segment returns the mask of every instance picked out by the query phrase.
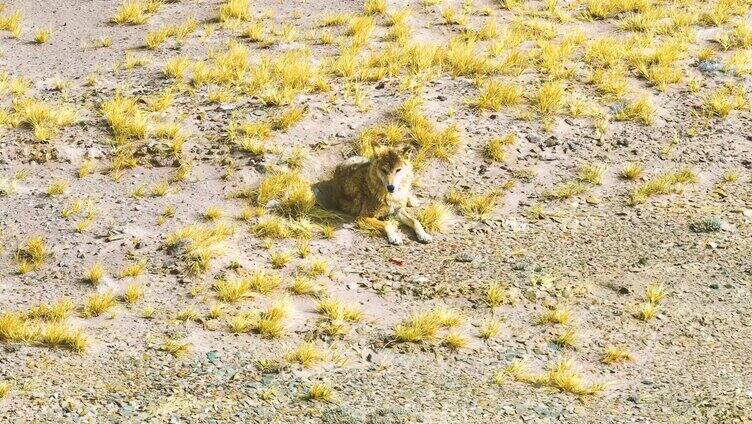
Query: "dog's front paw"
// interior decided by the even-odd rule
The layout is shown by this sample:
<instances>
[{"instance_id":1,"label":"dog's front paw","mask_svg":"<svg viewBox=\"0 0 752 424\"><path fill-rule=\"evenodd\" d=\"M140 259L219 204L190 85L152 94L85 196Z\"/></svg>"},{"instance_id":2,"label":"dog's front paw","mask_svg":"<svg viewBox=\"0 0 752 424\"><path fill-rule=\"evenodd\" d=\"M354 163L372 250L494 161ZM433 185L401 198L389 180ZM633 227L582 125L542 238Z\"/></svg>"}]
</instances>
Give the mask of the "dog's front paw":
<instances>
[{"instance_id":1,"label":"dog's front paw","mask_svg":"<svg viewBox=\"0 0 752 424\"><path fill-rule=\"evenodd\" d=\"M433 240L432 236L427 233L424 231L425 232L416 233L417 238L420 243L425 243L423 244L431 243Z\"/></svg>"},{"instance_id":2,"label":"dog's front paw","mask_svg":"<svg viewBox=\"0 0 752 424\"><path fill-rule=\"evenodd\" d=\"M400 245L404 244L404 239L402 235L397 234L393 234L388 236L388 240L391 245Z\"/></svg>"}]
</instances>

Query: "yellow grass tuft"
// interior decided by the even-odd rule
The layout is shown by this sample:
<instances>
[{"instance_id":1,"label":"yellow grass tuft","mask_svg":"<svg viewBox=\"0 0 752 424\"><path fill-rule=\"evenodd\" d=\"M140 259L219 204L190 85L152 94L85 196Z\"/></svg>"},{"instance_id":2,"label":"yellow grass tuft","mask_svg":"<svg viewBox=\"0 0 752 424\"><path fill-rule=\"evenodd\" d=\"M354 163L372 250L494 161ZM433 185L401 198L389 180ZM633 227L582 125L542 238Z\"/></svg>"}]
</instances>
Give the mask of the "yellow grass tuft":
<instances>
[{"instance_id":1,"label":"yellow grass tuft","mask_svg":"<svg viewBox=\"0 0 752 424\"><path fill-rule=\"evenodd\" d=\"M578 335L575 329L571 328L565 330L554 339L554 343L562 347L575 347L578 340Z\"/></svg>"},{"instance_id":2,"label":"yellow grass tuft","mask_svg":"<svg viewBox=\"0 0 752 424\"><path fill-rule=\"evenodd\" d=\"M76 352L81 352L85 351L88 343L85 335L80 330L75 329L64 323L52 323L42 327L39 333L38 339L41 344L52 347L63 347Z\"/></svg>"},{"instance_id":3,"label":"yellow grass tuft","mask_svg":"<svg viewBox=\"0 0 752 424\"><path fill-rule=\"evenodd\" d=\"M27 314L27 318L32 319L38 319L53 322L58 322L63 321L69 317L74 308L74 304L69 300L63 299L51 304L43 304L30 308Z\"/></svg>"},{"instance_id":4,"label":"yellow grass tuft","mask_svg":"<svg viewBox=\"0 0 752 424\"><path fill-rule=\"evenodd\" d=\"M48 252L43 237L38 235L30 237L26 242L17 249L14 256L14 260L16 263L21 274L34 270L37 270L42 264L48 255Z\"/></svg>"},{"instance_id":5,"label":"yellow grass tuft","mask_svg":"<svg viewBox=\"0 0 752 424\"><path fill-rule=\"evenodd\" d=\"M48 41L51 34L51 30L39 30L34 34L34 39L35 43L39 44L43 44L47 42Z\"/></svg>"},{"instance_id":6,"label":"yellow grass tuft","mask_svg":"<svg viewBox=\"0 0 752 424\"><path fill-rule=\"evenodd\" d=\"M538 324L545 324L549 323L556 324L566 324L570 321L571 313L568 308L561 306L557 306L551 309L550 309L540 316L538 320Z\"/></svg>"},{"instance_id":7,"label":"yellow grass tuft","mask_svg":"<svg viewBox=\"0 0 752 424\"><path fill-rule=\"evenodd\" d=\"M552 115L560 112L564 104L565 91L563 83L559 81L549 81L543 83L539 88L534 99L540 112L545 115Z\"/></svg>"},{"instance_id":8,"label":"yellow grass tuft","mask_svg":"<svg viewBox=\"0 0 752 424\"><path fill-rule=\"evenodd\" d=\"M713 91L705 98L704 105L709 114L720 117L726 117L734 110L739 110L745 108L747 103L743 89L737 86L725 85Z\"/></svg>"},{"instance_id":9,"label":"yellow grass tuft","mask_svg":"<svg viewBox=\"0 0 752 424\"><path fill-rule=\"evenodd\" d=\"M365 0L364 7L364 12L369 15L381 14L385 14L387 6L387 0Z\"/></svg>"},{"instance_id":10,"label":"yellow grass tuft","mask_svg":"<svg viewBox=\"0 0 752 424\"><path fill-rule=\"evenodd\" d=\"M101 293L95 293L88 296L85 302L83 312L83 317L95 317L100 315L116 305L116 297L110 292L103 292Z\"/></svg>"},{"instance_id":11,"label":"yellow grass tuft","mask_svg":"<svg viewBox=\"0 0 752 424\"><path fill-rule=\"evenodd\" d=\"M116 96L116 97L103 103L101 106L100 111L107 121L117 139L126 139L131 138L140 140L145 138L148 130L148 119L145 113L138 107L136 99L122 96Z\"/></svg>"},{"instance_id":12,"label":"yellow grass tuft","mask_svg":"<svg viewBox=\"0 0 752 424\"><path fill-rule=\"evenodd\" d=\"M577 181L571 181L569 182L561 183L546 191L545 194L546 197L559 200L568 199L572 197L583 193L588 190L586 186Z\"/></svg>"},{"instance_id":13,"label":"yellow grass tuft","mask_svg":"<svg viewBox=\"0 0 752 424\"><path fill-rule=\"evenodd\" d=\"M438 330L444 327L452 327L458 325L461 321L461 316L457 310L448 308L438 307L431 311L414 313L406 320L394 327L393 333L396 341L401 342L414 342L429 341L435 338Z\"/></svg>"},{"instance_id":14,"label":"yellow grass tuft","mask_svg":"<svg viewBox=\"0 0 752 424\"><path fill-rule=\"evenodd\" d=\"M525 363L521 361L515 361L509 364L506 369L506 373L511 376L514 380L536 385L554 387L566 392L581 396L597 394L605 389L604 383L585 383L579 373L574 370L572 360L562 359L556 362L545 374L533 374L527 371Z\"/></svg>"},{"instance_id":15,"label":"yellow grass tuft","mask_svg":"<svg viewBox=\"0 0 752 424\"><path fill-rule=\"evenodd\" d=\"M601 185L603 182L603 177L606 170L605 166L597 165L593 165L587 164L580 167L578 171L578 180L589 183L593 185Z\"/></svg>"},{"instance_id":16,"label":"yellow grass tuft","mask_svg":"<svg viewBox=\"0 0 752 424\"><path fill-rule=\"evenodd\" d=\"M289 252L281 251L270 252L270 261L273 267L277 269L283 268L292 261L292 253L288 251Z\"/></svg>"},{"instance_id":17,"label":"yellow grass tuft","mask_svg":"<svg viewBox=\"0 0 752 424\"><path fill-rule=\"evenodd\" d=\"M625 349L614 346L608 346L605 351L601 359L603 363L608 365L613 364L619 362L627 361L631 361L634 359L631 353Z\"/></svg>"},{"instance_id":18,"label":"yellow grass tuft","mask_svg":"<svg viewBox=\"0 0 752 424\"><path fill-rule=\"evenodd\" d=\"M616 113L614 117L617 121L634 120L643 124L644 125L651 125L653 122L653 116L655 112L655 108L650 97L647 95L643 95L625 105Z\"/></svg>"},{"instance_id":19,"label":"yellow grass tuft","mask_svg":"<svg viewBox=\"0 0 752 424\"><path fill-rule=\"evenodd\" d=\"M10 383L6 381L0 381L0 399L4 398L5 397L10 393L12 388Z\"/></svg>"},{"instance_id":20,"label":"yellow grass tuft","mask_svg":"<svg viewBox=\"0 0 752 424\"><path fill-rule=\"evenodd\" d=\"M466 336L459 332L453 332L448 333L445 337L444 342L451 350L457 351L466 348L469 344L469 340Z\"/></svg>"},{"instance_id":21,"label":"yellow grass tuft","mask_svg":"<svg viewBox=\"0 0 752 424\"><path fill-rule=\"evenodd\" d=\"M502 322L497 319L489 319L481 325L479 336L484 340L488 340L496 337L501 330Z\"/></svg>"},{"instance_id":22,"label":"yellow grass tuft","mask_svg":"<svg viewBox=\"0 0 752 424\"><path fill-rule=\"evenodd\" d=\"M141 0L125 0L117 10L115 14L111 19L111 22L121 25L139 25L144 23L148 20L149 14L148 16L147 4Z\"/></svg>"},{"instance_id":23,"label":"yellow grass tuft","mask_svg":"<svg viewBox=\"0 0 752 424\"><path fill-rule=\"evenodd\" d=\"M165 242L166 247L170 250L175 251L179 251L181 255L188 272L194 275L200 274L208 270L212 259L216 258L224 253L224 243L227 238L234 234L235 230L233 226L223 223L219 223L211 226L192 225L179 230L168 236Z\"/></svg>"},{"instance_id":24,"label":"yellow grass tuft","mask_svg":"<svg viewBox=\"0 0 752 424\"><path fill-rule=\"evenodd\" d=\"M507 287L508 286L495 282L490 284L486 292L486 299L488 303L492 308L496 308L509 301L509 295Z\"/></svg>"},{"instance_id":25,"label":"yellow grass tuft","mask_svg":"<svg viewBox=\"0 0 752 424\"><path fill-rule=\"evenodd\" d=\"M313 385L309 390L306 398L312 401L330 402L334 402L336 396L336 392L333 389L322 383L318 383Z\"/></svg>"},{"instance_id":26,"label":"yellow grass tuft","mask_svg":"<svg viewBox=\"0 0 752 424\"><path fill-rule=\"evenodd\" d=\"M518 105L522 98L522 89L517 85L511 82L504 82L492 80L484 84L478 97L470 101L473 106L480 110L500 111L502 107Z\"/></svg>"},{"instance_id":27,"label":"yellow grass tuft","mask_svg":"<svg viewBox=\"0 0 752 424\"><path fill-rule=\"evenodd\" d=\"M186 355L190 346L190 344L178 338L169 338L163 343L161 350L171 354L175 357L181 357Z\"/></svg>"},{"instance_id":28,"label":"yellow grass tuft","mask_svg":"<svg viewBox=\"0 0 752 424\"><path fill-rule=\"evenodd\" d=\"M654 282L646 288L645 298L649 303L657 305L663 300L666 295L665 287L659 282Z\"/></svg>"},{"instance_id":29,"label":"yellow grass tuft","mask_svg":"<svg viewBox=\"0 0 752 424\"><path fill-rule=\"evenodd\" d=\"M630 181L638 180L642 175L644 171L643 167L638 164L632 163L625 164L620 173L621 177L627 180L632 180Z\"/></svg>"},{"instance_id":30,"label":"yellow grass tuft","mask_svg":"<svg viewBox=\"0 0 752 424\"><path fill-rule=\"evenodd\" d=\"M498 190L491 190L484 194L469 194L453 190L448 193L446 197L447 203L457 207L462 214L468 218L475 220L483 220L488 218L497 204L501 194Z\"/></svg>"},{"instance_id":31,"label":"yellow grass tuft","mask_svg":"<svg viewBox=\"0 0 752 424\"><path fill-rule=\"evenodd\" d=\"M492 160L498 162L504 162L506 159L506 147L515 143L516 139L516 134L511 133L501 137L494 137L490 139L486 148L486 155Z\"/></svg>"},{"instance_id":32,"label":"yellow grass tuft","mask_svg":"<svg viewBox=\"0 0 752 424\"><path fill-rule=\"evenodd\" d=\"M287 361L299 364L306 368L308 368L324 360L324 352L316 346L316 344L312 342L305 342L300 345L294 350L288 353L286 357Z\"/></svg>"},{"instance_id":33,"label":"yellow grass tuft","mask_svg":"<svg viewBox=\"0 0 752 424\"><path fill-rule=\"evenodd\" d=\"M446 232L449 228L451 212L447 206L439 202L432 202L417 212L416 217L426 231L432 234Z\"/></svg>"},{"instance_id":34,"label":"yellow grass tuft","mask_svg":"<svg viewBox=\"0 0 752 424\"><path fill-rule=\"evenodd\" d=\"M252 15L250 7L250 0L227 0L220 6L218 18L220 22L226 23L233 20L247 21L251 19Z\"/></svg>"},{"instance_id":35,"label":"yellow grass tuft","mask_svg":"<svg viewBox=\"0 0 752 424\"><path fill-rule=\"evenodd\" d=\"M649 321L653 319L657 314L659 312L660 306L656 304L649 302L645 302L639 306L635 314L636 317L643 321Z\"/></svg>"},{"instance_id":36,"label":"yellow grass tuft","mask_svg":"<svg viewBox=\"0 0 752 424\"><path fill-rule=\"evenodd\" d=\"M143 289L140 284L133 282L131 283L127 284L123 292L122 298L124 302L130 305L135 303L142 298L144 293Z\"/></svg>"}]
</instances>

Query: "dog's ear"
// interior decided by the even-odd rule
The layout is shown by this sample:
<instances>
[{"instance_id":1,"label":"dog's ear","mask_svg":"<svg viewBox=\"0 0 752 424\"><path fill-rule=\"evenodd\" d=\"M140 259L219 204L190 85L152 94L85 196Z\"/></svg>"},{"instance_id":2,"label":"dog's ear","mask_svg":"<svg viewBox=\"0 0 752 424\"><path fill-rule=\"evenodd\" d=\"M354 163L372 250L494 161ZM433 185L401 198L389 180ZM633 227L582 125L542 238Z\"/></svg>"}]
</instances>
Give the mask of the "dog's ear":
<instances>
[{"instance_id":1,"label":"dog's ear","mask_svg":"<svg viewBox=\"0 0 752 424\"><path fill-rule=\"evenodd\" d=\"M399 153L404 157L410 161L412 160L415 154L415 150L413 147L406 143L399 147Z\"/></svg>"}]
</instances>

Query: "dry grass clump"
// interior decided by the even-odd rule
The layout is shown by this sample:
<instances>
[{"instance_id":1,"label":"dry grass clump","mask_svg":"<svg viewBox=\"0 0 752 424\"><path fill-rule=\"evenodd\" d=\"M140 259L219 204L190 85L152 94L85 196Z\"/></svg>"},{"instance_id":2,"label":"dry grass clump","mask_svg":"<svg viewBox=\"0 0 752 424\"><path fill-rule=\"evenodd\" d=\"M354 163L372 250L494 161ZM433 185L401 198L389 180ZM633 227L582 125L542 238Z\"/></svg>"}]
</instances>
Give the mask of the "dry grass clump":
<instances>
[{"instance_id":1,"label":"dry grass clump","mask_svg":"<svg viewBox=\"0 0 752 424\"><path fill-rule=\"evenodd\" d=\"M485 55L478 54L475 41L469 40L464 40L460 38L452 38L449 42L443 54L444 62L451 73L453 77L462 76L468 76L488 74L493 70L493 64L487 59Z\"/></svg>"},{"instance_id":2,"label":"dry grass clump","mask_svg":"<svg viewBox=\"0 0 752 424\"><path fill-rule=\"evenodd\" d=\"M625 179L631 181L638 180L642 175L644 171L643 167L641 165L633 163L626 163L620 172L620 176Z\"/></svg>"},{"instance_id":3,"label":"dry grass clump","mask_svg":"<svg viewBox=\"0 0 752 424\"><path fill-rule=\"evenodd\" d=\"M564 84L559 81L549 81L543 83L539 88L535 96L535 102L542 115L551 115L559 113L564 105L565 93Z\"/></svg>"},{"instance_id":4,"label":"dry grass clump","mask_svg":"<svg viewBox=\"0 0 752 424\"><path fill-rule=\"evenodd\" d=\"M32 309L27 317L16 314L8 313L0 314L0 341L29 344L39 344L51 347L63 347L78 352L83 352L87 345L87 340L84 334L79 330L71 327L64 321L73 306L66 302L59 302L52 306ZM41 325L36 324L37 318L48 322Z\"/></svg>"},{"instance_id":5,"label":"dry grass clump","mask_svg":"<svg viewBox=\"0 0 752 424\"><path fill-rule=\"evenodd\" d=\"M625 349L614 346L608 346L605 350L601 360L605 364L610 365L618 362L631 361L635 358Z\"/></svg>"},{"instance_id":6,"label":"dry grass clump","mask_svg":"<svg viewBox=\"0 0 752 424\"><path fill-rule=\"evenodd\" d=\"M133 282L125 286L122 296L122 299L126 304L131 305L135 303L143 297L144 291L140 284Z\"/></svg>"},{"instance_id":7,"label":"dry grass clump","mask_svg":"<svg viewBox=\"0 0 752 424\"><path fill-rule=\"evenodd\" d=\"M450 225L451 211L447 206L439 202L432 202L424 207L416 213L416 217L426 231L432 234L439 233L443 233L447 231Z\"/></svg>"},{"instance_id":8,"label":"dry grass clump","mask_svg":"<svg viewBox=\"0 0 752 424\"><path fill-rule=\"evenodd\" d=\"M588 188L579 181L570 181L568 182L560 183L545 192L544 195L548 198L552 199L561 200L568 199L586 192Z\"/></svg>"},{"instance_id":9,"label":"dry grass clump","mask_svg":"<svg viewBox=\"0 0 752 424\"><path fill-rule=\"evenodd\" d=\"M275 300L267 306L266 310L261 313L254 324L254 328L262 337L269 338L279 338L284 334L285 328L284 320L291 314L291 305L289 299L285 298L280 298Z\"/></svg>"},{"instance_id":10,"label":"dry grass clump","mask_svg":"<svg viewBox=\"0 0 752 424\"><path fill-rule=\"evenodd\" d=\"M563 306L556 306L546 311L543 315L541 315L538 320L538 324L545 324L549 323L556 324L566 324L570 321L571 313L569 309Z\"/></svg>"},{"instance_id":11,"label":"dry grass clump","mask_svg":"<svg viewBox=\"0 0 752 424\"><path fill-rule=\"evenodd\" d=\"M37 31L34 36L34 42L38 44L43 44L47 42L48 41L51 34L51 31L47 29L43 29Z\"/></svg>"},{"instance_id":12,"label":"dry grass clump","mask_svg":"<svg viewBox=\"0 0 752 424\"><path fill-rule=\"evenodd\" d=\"M695 183L699 180L697 176L690 168L685 168L676 172L663 174L653 178L641 185L637 187L630 193L628 203L633 206L644 203L651 197L659 195L664 195L674 193L680 193L684 185L690 183Z\"/></svg>"},{"instance_id":13,"label":"dry grass clump","mask_svg":"<svg viewBox=\"0 0 752 424\"><path fill-rule=\"evenodd\" d=\"M469 104L480 110L488 110L498 112L502 107L518 105L522 99L522 88L511 82L503 82L494 80L490 80L481 86L481 91L478 97L472 100Z\"/></svg>"},{"instance_id":14,"label":"dry grass clump","mask_svg":"<svg viewBox=\"0 0 752 424\"><path fill-rule=\"evenodd\" d=\"M130 277L133 278L140 276L146 269L147 264L145 260L136 261L129 264L125 267L119 272L119 277L121 279Z\"/></svg>"},{"instance_id":15,"label":"dry grass clump","mask_svg":"<svg viewBox=\"0 0 752 424\"><path fill-rule=\"evenodd\" d=\"M494 308L501 306L501 305L509 302L509 294L507 286L501 283L493 282L489 286L486 292L486 300L491 307Z\"/></svg>"},{"instance_id":16,"label":"dry grass clump","mask_svg":"<svg viewBox=\"0 0 752 424\"><path fill-rule=\"evenodd\" d=\"M748 107L743 88L731 85L724 85L710 93L705 99L704 106L710 115L721 117L726 117L734 110L740 110Z\"/></svg>"},{"instance_id":17,"label":"dry grass clump","mask_svg":"<svg viewBox=\"0 0 752 424\"><path fill-rule=\"evenodd\" d=\"M39 343L52 347L63 347L76 352L81 352L85 351L88 344L86 336L79 330L71 327L64 323L53 323L43 326L39 333Z\"/></svg>"},{"instance_id":18,"label":"dry grass clump","mask_svg":"<svg viewBox=\"0 0 752 424\"><path fill-rule=\"evenodd\" d=\"M31 128L36 138L41 141L45 141L49 140L53 137L63 128L73 125L78 120L76 111L70 106L63 105L55 106L51 104L31 98L22 98L13 100L13 111L6 120L10 122L11 126L19 126L24 125Z\"/></svg>"},{"instance_id":19,"label":"dry grass clump","mask_svg":"<svg viewBox=\"0 0 752 424\"><path fill-rule=\"evenodd\" d=\"M36 319L53 322L58 322L63 321L68 318L75 307L71 301L67 299L63 299L51 304L42 304L31 308L26 315L28 319Z\"/></svg>"},{"instance_id":20,"label":"dry grass clump","mask_svg":"<svg viewBox=\"0 0 752 424\"><path fill-rule=\"evenodd\" d=\"M88 269L84 278L87 282L93 285L98 285L102 280L104 276L105 272L104 266L99 262L97 262Z\"/></svg>"},{"instance_id":21,"label":"dry grass clump","mask_svg":"<svg viewBox=\"0 0 752 424\"><path fill-rule=\"evenodd\" d=\"M461 316L457 310L440 307L430 311L414 313L406 320L394 327L393 335L397 342L420 342L433 340L441 328L453 327L457 325L461 322Z\"/></svg>"},{"instance_id":22,"label":"dry grass clump","mask_svg":"<svg viewBox=\"0 0 752 424\"><path fill-rule=\"evenodd\" d=\"M426 165L431 158L437 158L448 162L459 149L461 140L460 131L455 124L451 124L440 130L435 128L423 112L424 101L419 96L413 96L404 101L391 115L399 122L393 122L384 126L368 129L360 134L357 141L357 147L361 155L372 158L378 148L384 146L403 146L418 149L412 160L414 167L419 169Z\"/></svg>"},{"instance_id":23,"label":"dry grass clump","mask_svg":"<svg viewBox=\"0 0 752 424\"><path fill-rule=\"evenodd\" d=\"M366 0L364 4L364 12L369 15L381 14L385 14L387 6L387 0Z\"/></svg>"},{"instance_id":24,"label":"dry grass clump","mask_svg":"<svg viewBox=\"0 0 752 424\"><path fill-rule=\"evenodd\" d=\"M159 7L161 2L157 0L125 0L117 10L115 14L110 20L112 22L119 25L139 25L145 23L148 19L150 14L154 13Z\"/></svg>"},{"instance_id":25,"label":"dry grass clump","mask_svg":"<svg viewBox=\"0 0 752 424\"><path fill-rule=\"evenodd\" d=\"M307 399L313 401L318 401L330 403L334 401L336 397L336 393L333 389L322 383L312 385L307 394Z\"/></svg>"},{"instance_id":26,"label":"dry grass clump","mask_svg":"<svg viewBox=\"0 0 752 424\"><path fill-rule=\"evenodd\" d=\"M516 142L517 138L516 134L511 133L500 137L494 137L489 140L485 153L492 160L498 162L504 162L506 159L506 147L512 145Z\"/></svg>"},{"instance_id":27,"label":"dry grass clump","mask_svg":"<svg viewBox=\"0 0 752 424\"><path fill-rule=\"evenodd\" d=\"M586 383L579 374L574 369L572 361L567 359L559 359L545 374L533 374L527 371L525 363L519 360L511 363L506 367L506 371L514 380L540 386L554 387L566 392L581 396L596 394L602 392L605 388L605 383Z\"/></svg>"},{"instance_id":28,"label":"dry grass clump","mask_svg":"<svg viewBox=\"0 0 752 424\"><path fill-rule=\"evenodd\" d=\"M333 321L360 322L363 318L363 312L354 305L346 305L335 299L326 298L319 301L316 305L316 311Z\"/></svg>"},{"instance_id":29,"label":"dry grass clump","mask_svg":"<svg viewBox=\"0 0 752 424\"><path fill-rule=\"evenodd\" d=\"M101 104L100 111L107 121L115 136L119 140L133 139L140 140L146 137L148 129L148 116L138 106L137 99L118 95L112 99Z\"/></svg>"},{"instance_id":30,"label":"dry grass clump","mask_svg":"<svg viewBox=\"0 0 752 424\"><path fill-rule=\"evenodd\" d=\"M593 185L601 185L603 182L603 177L606 170L605 166L599 165L595 165L587 164L580 167L578 171L578 180L589 183Z\"/></svg>"},{"instance_id":31,"label":"dry grass clump","mask_svg":"<svg viewBox=\"0 0 752 424\"><path fill-rule=\"evenodd\" d=\"M235 302L244 298L251 296L251 292L263 294L268 294L281 285L281 277L275 273L256 269L249 275L237 278L218 280L215 284L215 289L220 300L227 302Z\"/></svg>"},{"instance_id":32,"label":"dry grass clump","mask_svg":"<svg viewBox=\"0 0 752 424\"><path fill-rule=\"evenodd\" d=\"M475 220L483 220L488 218L498 202L501 196L501 192L497 190L491 190L483 194L473 194L465 193L455 190L451 190L446 197L446 201L457 208L466 217Z\"/></svg>"},{"instance_id":33,"label":"dry grass clump","mask_svg":"<svg viewBox=\"0 0 752 424\"><path fill-rule=\"evenodd\" d=\"M6 381L0 381L0 399L1 399L7 396L10 392L12 388L10 383Z\"/></svg>"},{"instance_id":34,"label":"dry grass clump","mask_svg":"<svg viewBox=\"0 0 752 424\"><path fill-rule=\"evenodd\" d=\"M83 312L83 317L95 317L100 315L116 305L117 301L114 295L110 292L104 292L100 293L93 293L87 297L84 305Z\"/></svg>"},{"instance_id":35,"label":"dry grass clump","mask_svg":"<svg viewBox=\"0 0 752 424\"><path fill-rule=\"evenodd\" d=\"M268 174L264 180L260 183L256 191L256 201L258 205L267 207L272 206L281 213L289 217L299 217L309 215L314 212L315 206L315 198L311 189L311 184L298 173L293 171L276 171Z\"/></svg>"},{"instance_id":36,"label":"dry grass clump","mask_svg":"<svg viewBox=\"0 0 752 424\"><path fill-rule=\"evenodd\" d=\"M166 340L162 346L161 350L171 354L175 357L181 357L186 355L190 346L189 342L186 342L179 338L174 337Z\"/></svg>"},{"instance_id":37,"label":"dry grass clump","mask_svg":"<svg viewBox=\"0 0 752 424\"><path fill-rule=\"evenodd\" d=\"M501 330L502 320L493 318L486 321L482 324L479 333L479 337L485 340L489 340L497 336Z\"/></svg>"},{"instance_id":38,"label":"dry grass clump","mask_svg":"<svg viewBox=\"0 0 752 424\"><path fill-rule=\"evenodd\" d=\"M324 352L313 342L304 342L295 349L287 354L286 358L288 362L297 363L306 368L308 368L324 360L325 356Z\"/></svg>"},{"instance_id":39,"label":"dry grass clump","mask_svg":"<svg viewBox=\"0 0 752 424\"><path fill-rule=\"evenodd\" d=\"M578 335L577 331L573 328L568 328L570 329L566 329L552 341L557 345L563 347L570 347L574 348L578 340Z\"/></svg>"},{"instance_id":40,"label":"dry grass clump","mask_svg":"<svg viewBox=\"0 0 752 424\"><path fill-rule=\"evenodd\" d=\"M653 116L655 112L655 108L650 97L647 95L643 95L630 102L625 105L614 115L614 119L618 121L633 120L641 123L644 125L651 125L653 122Z\"/></svg>"},{"instance_id":41,"label":"dry grass clump","mask_svg":"<svg viewBox=\"0 0 752 424\"><path fill-rule=\"evenodd\" d=\"M21 34L22 30L21 21L22 23L22 16L20 11L16 11L7 15L0 15L0 31L7 31L15 38L19 38ZM2 12L2 8L0 8L0 12Z\"/></svg>"},{"instance_id":42,"label":"dry grass clump","mask_svg":"<svg viewBox=\"0 0 752 424\"><path fill-rule=\"evenodd\" d=\"M224 241L229 237L234 234L235 228L227 224L221 223L212 226L192 225L179 230L169 235L165 242L165 246L172 251L179 251L188 272L194 275L200 274L208 270L212 259L216 258L224 253Z\"/></svg>"},{"instance_id":43,"label":"dry grass clump","mask_svg":"<svg viewBox=\"0 0 752 424\"><path fill-rule=\"evenodd\" d=\"M658 282L654 282L646 288L645 299L650 303L654 304L658 304L665 298L666 294L665 288L662 284Z\"/></svg>"},{"instance_id":44,"label":"dry grass clump","mask_svg":"<svg viewBox=\"0 0 752 424\"><path fill-rule=\"evenodd\" d=\"M48 254L44 239L40 235L36 235L29 238L23 245L19 246L15 253L14 258L20 274L24 274L32 270L36 270L42 265Z\"/></svg>"}]
</instances>

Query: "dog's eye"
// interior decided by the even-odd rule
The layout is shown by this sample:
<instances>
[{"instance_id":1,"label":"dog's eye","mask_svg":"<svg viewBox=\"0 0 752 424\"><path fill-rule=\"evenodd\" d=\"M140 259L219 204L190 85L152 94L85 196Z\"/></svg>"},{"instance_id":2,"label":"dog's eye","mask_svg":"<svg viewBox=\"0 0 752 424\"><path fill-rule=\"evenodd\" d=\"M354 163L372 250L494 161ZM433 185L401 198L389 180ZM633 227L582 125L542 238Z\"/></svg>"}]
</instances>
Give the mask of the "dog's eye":
<instances>
[{"instance_id":1,"label":"dog's eye","mask_svg":"<svg viewBox=\"0 0 752 424\"><path fill-rule=\"evenodd\" d=\"M397 173L401 171L401 168L397 168L399 169L396 169L395 173Z\"/></svg>"}]
</instances>

